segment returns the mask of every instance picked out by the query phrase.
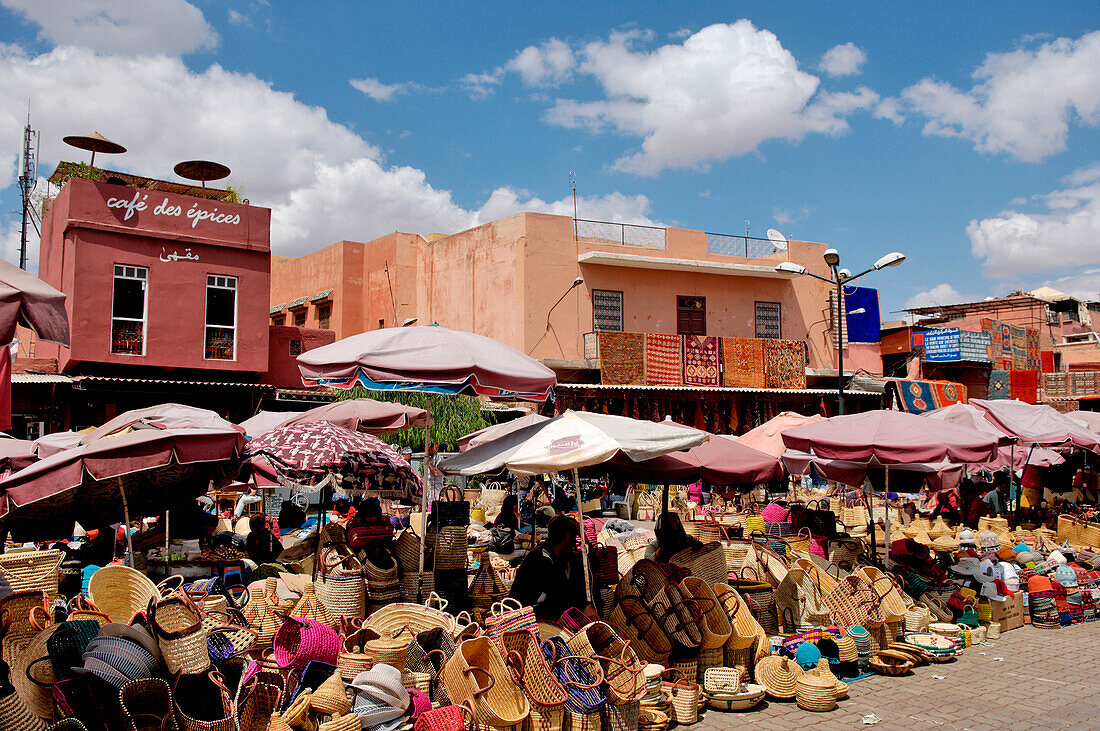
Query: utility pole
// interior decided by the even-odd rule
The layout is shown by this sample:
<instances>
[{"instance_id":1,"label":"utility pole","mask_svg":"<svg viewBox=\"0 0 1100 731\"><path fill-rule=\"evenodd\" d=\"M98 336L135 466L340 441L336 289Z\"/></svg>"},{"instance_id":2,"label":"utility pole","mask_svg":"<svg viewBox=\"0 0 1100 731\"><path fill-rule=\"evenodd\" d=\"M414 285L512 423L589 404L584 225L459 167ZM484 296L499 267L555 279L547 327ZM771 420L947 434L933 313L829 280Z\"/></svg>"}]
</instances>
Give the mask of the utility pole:
<instances>
[{"instance_id":1,"label":"utility pole","mask_svg":"<svg viewBox=\"0 0 1100 731\"><path fill-rule=\"evenodd\" d=\"M38 132L31 129L30 120L30 107L28 102L27 122L24 129L22 154L18 180L22 198L22 213L20 243L20 256L19 265L21 269L27 269L27 253L28 221L30 213L31 196L37 184L37 144L32 151L32 143L36 143L38 139Z\"/></svg>"}]
</instances>

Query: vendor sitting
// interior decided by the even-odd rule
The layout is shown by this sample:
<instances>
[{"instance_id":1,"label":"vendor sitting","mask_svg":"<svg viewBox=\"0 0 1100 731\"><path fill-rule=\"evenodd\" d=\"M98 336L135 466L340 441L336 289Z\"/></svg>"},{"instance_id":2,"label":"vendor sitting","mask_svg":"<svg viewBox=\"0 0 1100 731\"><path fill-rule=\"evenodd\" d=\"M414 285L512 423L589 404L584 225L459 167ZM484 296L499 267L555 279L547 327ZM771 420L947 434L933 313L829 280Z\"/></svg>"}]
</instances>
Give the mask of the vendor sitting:
<instances>
[{"instance_id":1,"label":"vendor sitting","mask_svg":"<svg viewBox=\"0 0 1100 731\"><path fill-rule=\"evenodd\" d=\"M701 542L687 535L678 513L663 513L657 520L654 531L656 536L647 549L646 558L661 563L667 563L672 556L681 551L689 548L696 549L702 546Z\"/></svg>"},{"instance_id":2,"label":"vendor sitting","mask_svg":"<svg viewBox=\"0 0 1100 731\"><path fill-rule=\"evenodd\" d=\"M574 519L561 514L551 520L548 527L548 538L524 560L517 571L509 596L524 605L533 607L536 618L557 621L563 612L570 607L578 607L594 618L598 617L596 610L586 599L586 589L581 559L578 548L579 527Z\"/></svg>"}]
</instances>

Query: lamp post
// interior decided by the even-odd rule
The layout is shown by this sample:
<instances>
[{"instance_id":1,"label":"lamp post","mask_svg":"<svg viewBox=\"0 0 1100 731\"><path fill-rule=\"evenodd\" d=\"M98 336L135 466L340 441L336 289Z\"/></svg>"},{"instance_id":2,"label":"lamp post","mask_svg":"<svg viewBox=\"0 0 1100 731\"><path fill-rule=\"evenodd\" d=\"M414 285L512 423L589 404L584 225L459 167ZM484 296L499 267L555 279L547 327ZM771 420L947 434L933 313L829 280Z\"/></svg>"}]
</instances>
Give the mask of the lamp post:
<instances>
[{"instance_id":1,"label":"lamp post","mask_svg":"<svg viewBox=\"0 0 1100 731\"><path fill-rule=\"evenodd\" d=\"M546 327L546 333L551 329L550 318L553 311L564 299L572 290L584 283L584 280L582 276L577 276L566 291L555 303L550 309L547 314Z\"/></svg>"},{"instance_id":2,"label":"lamp post","mask_svg":"<svg viewBox=\"0 0 1100 731\"><path fill-rule=\"evenodd\" d=\"M905 255L898 252L892 252L880 258L869 268L853 276L848 269L839 269L840 257L837 249L829 248L824 254L825 263L829 266L832 277L828 278L810 272L804 266L790 261L782 262L775 267L776 272L810 276L835 287L836 293L837 341L838 361L838 414L845 414L844 395L843 346L844 330L843 286L852 282L869 273L888 267L896 266L905 261Z\"/></svg>"}]
</instances>

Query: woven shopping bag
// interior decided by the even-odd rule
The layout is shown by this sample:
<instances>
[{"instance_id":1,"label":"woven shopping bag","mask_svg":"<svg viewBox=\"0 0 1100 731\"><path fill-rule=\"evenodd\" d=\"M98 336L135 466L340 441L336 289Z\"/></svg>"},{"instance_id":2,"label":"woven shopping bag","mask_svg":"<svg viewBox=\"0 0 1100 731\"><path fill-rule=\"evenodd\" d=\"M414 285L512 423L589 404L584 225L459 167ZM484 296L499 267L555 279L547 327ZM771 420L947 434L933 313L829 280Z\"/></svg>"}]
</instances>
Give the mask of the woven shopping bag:
<instances>
[{"instance_id":1,"label":"woven shopping bag","mask_svg":"<svg viewBox=\"0 0 1100 731\"><path fill-rule=\"evenodd\" d=\"M538 712L553 719L555 715L550 710L554 708L560 709L567 700L565 691L554 675L542 651L537 634L527 630L512 630L504 633L499 640L504 652L504 660L512 672L513 679L518 683L531 702L532 713Z\"/></svg>"},{"instance_id":2,"label":"woven shopping bag","mask_svg":"<svg viewBox=\"0 0 1100 731\"><path fill-rule=\"evenodd\" d=\"M431 504L431 515L435 524L441 526L457 526L465 528L470 522L470 503L464 499L462 492L454 485L444 487L438 499Z\"/></svg>"},{"instance_id":3,"label":"woven shopping bag","mask_svg":"<svg viewBox=\"0 0 1100 731\"><path fill-rule=\"evenodd\" d=\"M316 594L323 604L330 618L337 621L344 617L363 617L365 613L366 588L361 561L344 546L333 546L322 552L315 584Z\"/></svg>"},{"instance_id":4,"label":"woven shopping bag","mask_svg":"<svg viewBox=\"0 0 1100 731\"><path fill-rule=\"evenodd\" d=\"M887 623L903 623L908 607L901 595L897 580L893 575L885 573L873 566L860 566L855 573L862 578L870 587L874 596L878 599Z\"/></svg>"},{"instance_id":5,"label":"woven shopping bag","mask_svg":"<svg viewBox=\"0 0 1100 731\"><path fill-rule=\"evenodd\" d=\"M364 582L365 600L375 604L383 604L397 600L400 595L400 585L398 564L395 558L387 552L377 555L377 562L370 556L365 556L362 561Z\"/></svg>"},{"instance_id":6,"label":"woven shopping bag","mask_svg":"<svg viewBox=\"0 0 1100 731\"><path fill-rule=\"evenodd\" d=\"M700 624L703 613L690 594L678 584L669 582L654 598L650 606L651 611L667 634L674 642L685 648L698 648L702 639Z\"/></svg>"},{"instance_id":7,"label":"woven shopping bag","mask_svg":"<svg viewBox=\"0 0 1100 731\"><path fill-rule=\"evenodd\" d=\"M149 627L158 644L164 663L170 673L196 673L210 668L211 662L207 646L207 637L202 625L201 611L184 591L175 591L164 597L151 600L149 604L148 617Z\"/></svg>"},{"instance_id":8,"label":"woven shopping bag","mask_svg":"<svg viewBox=\"0 0 1100 731\"><path fill-rule=\"evenodd\" d=\"M495 643L484 636L462 642L444 668L443 677L447 692L452 700L471 703L479 724L502 727L512 726L523 722L529 714L530 704L520 687L516 684Z\"/></svg>"},{"instance_id":9,"label":"woven shopping bag","mask_svg":"<svg viewBox=\"0 0 1100 731\"><path fill-rule=\"evenodd\" d=\"M553 636L542 642L542 652L550 667L553 674L565 691L567 698L564 706L568 712L579 714L588 714L595 713L608 701L603 689L603 676L601 666L597 660L574 655L561 636Z\"/></svg>"},{"instance_id":10,"label":"woven shopping bag","mask_svg":"<svg viewBox=\"0 0 1100 731\"><path fill-rule=\"evenodd\" d=\"M331 627L315 620L288 616L275 635L273 642L273 657L280 667L303 669L311 662L322 662L331 665L336 664L340 647L339 634Z\"/></svg>"},{"instance_id":11,"label":"woven shopping bag","mask_svg":"<svg viewBox=\"0 0 1100 731\"><path fill-rule=\"evenodd\" d=\"M130 681L119 689L119 703L122 727L126 731L144 731L152 727L168 731L181 731L176 719L174 700L171 689L167 682L157 677Z\"/></svg>"},{"instance_id":12,"label":"woven shopping bag","mask_svg":"<svg viewBox=\"0 0 1100 731\"><path fill-rule=\"evenodd\" d=\"M682 550L671 557L669 563L686 568L693 575L712 585L725 580L728 574L728 568L725 550L720 542L715 541L704 545L699 548L691 548Z\"/></svg>"},{"instance_id":13,"label":"woven shopping bag","mask_svg":"<svg viewBox=\"0 0 1100 731\"><path fill-rule=\"evenodd\" d=\"M832 621L843 626L860 625L870 630L881 627L886 620L880 605L867 582L857 575L849 575L839 582L836 588L824 597L825 603L829 608Z\"/></svg>"},{"instance_id":14,"label":"woven shopping bag","mask_svg":"<svg viewBox=\"0 0 1100 731\"><path fill-rule=\"evenodd\" d=\"M620 637L629 642L641 659L657 664L666 664L673 647L671 641L646 604L639 597L627 595L621 598L615 603L607 621Z\"/></svg>"},{"instance_id":15,"label":"woven shopping bag","mask_svg":"<svg viewBox=\"0 0 1100 731\"><path fill-rule=\"evenodd\" d=\"M768 634L778 634L779 628L778 613L775 602L773 586L756 574L751 578L744 577L747 570L739 577L729 579L729 585L738 592L740 596L748 606L753 617Z\"/></svg>"},{"instance_id":16,"label":"woven shopping bag","mask_svg":"<svg viewBox=\"0 0 1100 731\"><path fill-rule=\"evenodd\" d=\"M485 634L489 637L495 639L500 637L504 632L519 629L533 630L537 631L537 620L532 607L524 606L517 600L509 598L493 604L485 619Z\"/></svg>"},{"instance_id":17,"label":"woven shopping bag","mask_svg":"<svg viewBox=\"0 0 1100 731\"><path fill-rule=\"evenodd\" d=\"M595 658L599 663L606 683L608 700L613 703L627 703L640 700L645 691L646 683L644 676L645 663L641 661L629 644L619 637L611 626L603 622L592 622L568 639L566 644L570 651L579 656Z\"/></svg>"},{"instance_id":18,"label":"woven shopping bag","mask_svg":"<svg viewBox=\"0 0 1100 731\"><path fill-rule=\"evenodd\" d=\"M219 671L211 671L192 674L180 674L175 677L173 684L173 695L177 716L183 731L236 731L236 710L233 704L233 699Z\"/></svg>"},{"instance_id":19,"label":"woven shopping bag","mask_svg":"<svg viewBox=\"0 0 1100 731\"><path fill-rule=\"evenodd\" d=\"M787 632L798 632L827 624L829 620L829 609L824 603L821 589L810 572L799 565L790 569L787 575L775 591L775 600L777 608Z\"/></svg>"},{"instance_id":20,"label":"woven shopping bag","mask_svg":"<svg viewBox=\"0 0 1100 731\"><path fill-rule=\"evenodd\" d=\"M406 650L406 668L412 672L427 674L429 678L429 688L428 693L433 703L449 705L451 701L440 678L444 665L456 652L456 645L450 634L443 627L435 627L417 633Z\"/></svg>"},{"instance_id":21,"label":"woven shopping bag","mask_svg":"<svg viewBox=\"0 0 1100 731\"><path fill-rule=\"evenodd\" d=\"M711 649L723 647L733 631L725 611L719 603L711 585L695 576L687 576L680 582L681 586L691 597L702 614L701 621L699 625L701 637L700 644L701 649Z\"/></svg>"}]
</instances>

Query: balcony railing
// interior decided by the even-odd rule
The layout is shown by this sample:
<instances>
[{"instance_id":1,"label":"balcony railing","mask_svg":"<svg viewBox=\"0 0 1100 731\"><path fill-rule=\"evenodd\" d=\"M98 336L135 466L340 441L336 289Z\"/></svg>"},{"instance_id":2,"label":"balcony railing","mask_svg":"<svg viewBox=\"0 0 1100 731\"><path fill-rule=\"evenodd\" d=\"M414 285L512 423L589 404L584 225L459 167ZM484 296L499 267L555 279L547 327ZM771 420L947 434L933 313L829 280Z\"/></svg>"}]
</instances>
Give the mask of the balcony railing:
<instances>
[{"instance_id":1,"label":"balcony railing","mask_svg":"<svg viewBox=\"0 0 1100 731\"><path fill-rule=\"evenodd\" d=\"M666 229L657 227L632 224L598 221L581 219L574 219L575 237L580 240L600 241L662 250L666 248Z\"/></svg>"},{"instance_id":2,"label":"balcony railing","mask_svg":"<svg viewBox=\"0 0 1100 731\"><path fill-rule=\"evenodd\" d=\"M708 252L712 254L750 258L761 258L770 257L785 252L786 248L778 248L775 243L769 239L746 236L739 236L707 232Z\"/></svg>"}]
</instances>

